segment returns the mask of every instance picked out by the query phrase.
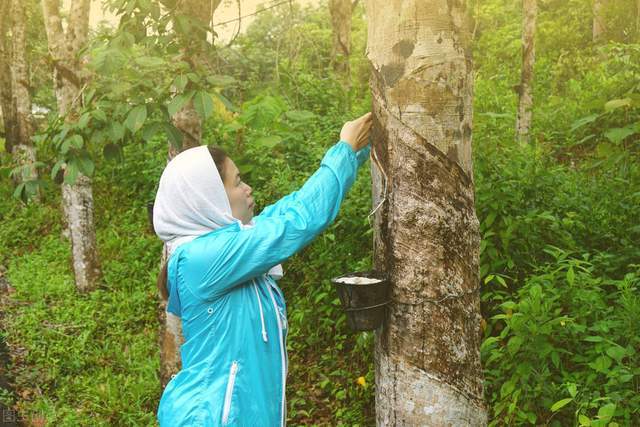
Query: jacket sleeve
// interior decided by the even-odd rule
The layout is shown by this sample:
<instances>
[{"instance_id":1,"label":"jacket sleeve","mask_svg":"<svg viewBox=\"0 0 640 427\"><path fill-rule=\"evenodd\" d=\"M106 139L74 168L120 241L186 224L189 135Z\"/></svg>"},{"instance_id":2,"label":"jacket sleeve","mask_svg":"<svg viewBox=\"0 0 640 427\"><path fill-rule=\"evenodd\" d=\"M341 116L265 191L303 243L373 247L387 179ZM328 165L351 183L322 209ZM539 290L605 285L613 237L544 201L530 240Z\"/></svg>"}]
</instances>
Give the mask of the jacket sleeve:
<instances>
[{"instance_id":1,"label":"jacket sleeve","mask_svg":"<svg viewBox=\"0 0 640 427\"><path fill-rule=\"evenodd\" d=\"M346 142L340 141L328 150L323 159L319 168L305 183L300 190L286 197L286 202L272 209L267 216L262 214L254 218L254 226L249 228L241 228L237 223L193 240L185 249L181 259L182 265L180 269L188 288L197 298L208 300L221 296L235 286L266 272L272 267L287 259L308 244L335 220L345 195L355 180L358 167L358 159L352 149Z\"/></svg>"},{"instance_id":2,"label":"jacket sleeve","mask_svg":"<svg viewBox=\"0 0 640 427\"><path fill-rule=\"evenodd\" d=\"M254 218L254 221L258 221L265 218L265 217L281 215L288 207L298 199L300 191L304 191L304 185L301 190L293 192L277 201L277 202L264 208L260 214ZM359 169L364 164L369 157L370 149L370 145L366 146L355 153L358 166ZM347 145L346 141L341 140L338 144L343 143ZM310 179L307 183L311 182Z\"/></svg>"}]
</instances>

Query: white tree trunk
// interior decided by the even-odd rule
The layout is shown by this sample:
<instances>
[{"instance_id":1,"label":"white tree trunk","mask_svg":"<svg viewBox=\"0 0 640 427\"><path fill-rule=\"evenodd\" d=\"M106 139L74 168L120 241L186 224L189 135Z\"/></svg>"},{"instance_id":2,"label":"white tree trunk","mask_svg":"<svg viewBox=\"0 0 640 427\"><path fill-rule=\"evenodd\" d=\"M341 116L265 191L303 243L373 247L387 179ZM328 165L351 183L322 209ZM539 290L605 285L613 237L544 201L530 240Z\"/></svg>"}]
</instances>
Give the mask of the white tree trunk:
<instances>
[{"instance_id":1,"label":"white tree trunk","mask_svg":"<svg viewBox=\"0 0 640 427\"><path fill-rule=\"evenodd\" d=\"M49 49L54 65L54 82L59 114L70 122L77 120L77 109L80 103L82 65L78 53L87 41L90 6L90 0L72 0L65 33L62 26L59 0L42 0L43 13ZM71 185L63 184L63 206L71 240L75 280L78 291L87 292L96 288L101 277L101 270L98 256L93 215L93 199L90 178L79 173L75 184Z\"/></svg>"},{"instance_id":2,"label":"white tree trunk","mask_svg":"<svg viewBox=\"0 0 640 427\"><path fill-rule=\"evenodd\" d=\"M389 273L392 284L392 302L383 326L376 331L375 361L376 373L376 425L439 426L482 426L487 424L479 350L481 340L479 294L479 227L475 212L471 149L473 78L468 17L464 1L430 0L367 0L368 38L367 54L372 64L373 127L374 151L382 170L372 165L374 205L381 200L384 194L383 173L388 177L387 200L375 214L374 259L376 268Z\"/></svg>"},{"instance_id":3,"label":"white tree trunk","mask_svg":"<svg viewBox=\"0 0 640 427\"><path fill-rule=\"evenodd\" d=\"M333 68L339 75L341 79L341 84L347 95L351 89L350 62L351 38L351 27L352 7L351 0L330 0L329 5L332 24L332 33L333 37L332 52L332 64ZM344 97L346 110L349 111L351 106L349 96Z\"/></svg>"},{"instance_id":4,"label":"white tree trunk","mask_svg":"<svg viewBox=\"0 0 640 427\"><path fill-rule=\"evenodd\" d=\"M32 134L32 116L31 111L32 107L29 89L30 85L29 71L26 54L26 20L24 3L20 0L12 0L11 7L11 15L13 19L12 32L12 44L11 85L14 101L17 130L17 137L12 153L17 164L23 167L22 175L19 179L19 182L37 179L37 171L34 164L36 160L35 148L31 140ZM40 195L36 194L34 198L38 199Z\"/></svg>"},{"instance_id":5,"label":"white tree trunk","mask_svg":"<svg viewBox=\"0 0 640 427\"><path fill-rule=\"evenodd\" d=\"M593 12L592 35L592 39L594 43L601 41L605 33L606 29L604 14L604 8L605 0L593 0Z\"/></svg>"},{"instance_id":6,"label":"white tree trunk","mask_svg":"<svg viewBox=\"0 0 640 427\"><path fill-rule=\"evenodd\" d=\"M522 43L523 47L522 60L521 81L518 92L519 96L518 113L516 124L516 129L517 139L522 142L529 142L529 134L532 121L533 97L533 85L535 58L535 33L537 9L537 0L523 0L523 22Z\"/></svg>"}]
</instances>

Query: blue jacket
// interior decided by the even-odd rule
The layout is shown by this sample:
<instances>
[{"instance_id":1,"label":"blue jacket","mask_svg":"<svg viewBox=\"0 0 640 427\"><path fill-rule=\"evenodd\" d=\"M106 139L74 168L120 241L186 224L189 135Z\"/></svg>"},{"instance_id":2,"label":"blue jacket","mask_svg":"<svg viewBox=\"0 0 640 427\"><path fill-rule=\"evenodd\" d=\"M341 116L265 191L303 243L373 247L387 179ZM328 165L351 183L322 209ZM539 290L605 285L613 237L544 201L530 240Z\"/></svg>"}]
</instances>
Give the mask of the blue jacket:
<instances>
[{"instance_id":1,"label":"blue jacket","mask_svg":"<svg viewBox=\"0 0 640 427\"><path fill-rule=\"evenodd\" d=\"M355 153L346 142L340 141L327 151L318 170L296 191L267 207L255 218L253 228L242 228L236 223L221 228L178 246L171 256L168 266L168 287L174 290L168 306L175 306L176 289L179 300L184 343L181 347L182 370L168 383L162 395L157 416L161 427L230 425L237 426L285 426L286 416L285 386L288 364L286 348L287 320L284 296L273 278L265 273L272 267L287 259L308 244L335 220L345 195L355 180L358 167L368 158L370 146Z\"/></svg>"}]
</instances>

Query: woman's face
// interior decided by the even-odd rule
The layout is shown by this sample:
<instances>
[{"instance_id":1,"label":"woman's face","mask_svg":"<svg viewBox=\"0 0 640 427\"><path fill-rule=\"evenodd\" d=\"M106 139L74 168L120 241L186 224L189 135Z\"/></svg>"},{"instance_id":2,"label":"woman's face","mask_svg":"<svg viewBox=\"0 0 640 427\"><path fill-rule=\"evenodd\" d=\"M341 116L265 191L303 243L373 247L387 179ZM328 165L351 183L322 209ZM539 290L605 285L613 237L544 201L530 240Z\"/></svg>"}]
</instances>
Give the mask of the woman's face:
<instances>
[{"instance_id":1,"label":"woman's face","mask_svg":"<svg viewBox=\"0 0 640 427\"><path fill-rule=\"evenodd\" d=\"M254 201L251 195L253 189L241 180L239 170L231 159L227 156L223 169L224 173L223 182L231 207L233 217L242 221L243 225L249 223L253 217Z\"/></svg>"}]
</instances>

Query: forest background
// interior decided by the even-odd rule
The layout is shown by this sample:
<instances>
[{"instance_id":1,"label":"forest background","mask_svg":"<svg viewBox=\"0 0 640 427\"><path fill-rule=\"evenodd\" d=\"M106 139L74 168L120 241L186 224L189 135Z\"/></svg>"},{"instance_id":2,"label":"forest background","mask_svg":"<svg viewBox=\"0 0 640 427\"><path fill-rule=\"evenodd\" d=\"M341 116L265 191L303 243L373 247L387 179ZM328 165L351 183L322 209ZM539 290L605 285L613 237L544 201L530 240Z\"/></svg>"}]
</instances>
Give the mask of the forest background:
<instances>
[{"instance_id":1,"label":"forest background","mask_svg":"<svg viewBox=\"0 0 640 427\"><path fill-rule=\"evenodd\" d=\"M15 185L14 177L22 173L0 139L0 279L3 285L2 307L3 375L0 402L31 419L45 419L47 425L153 425L159 397L156 278L162 244L150 229L146 211L167 158L167 139L180 143L171 130L154 125L153 112L133 111L160 84L186 85L179 77L204 83L198 112L203 119L203 142L225 147L252 188L259 208L298 188L315 169L326 149L337 141L341 124L370 109L369 65L365 55L367 29L363 6L357 3L352 15L350 79L347 85L332 65L332 32L328 6L306 7L288 3L260 12L245 32L210 51L216 74L188 76L182 73L171 49L135 30L147 1L122 14L120 27L92 30L85 53L92 78L83 95L86 106L99 99L111 122L99 138L72 142L66 151L85 149L75 162L60 162L64 127L58 117L40 2L29 0L26 5L32 103L51 111L38 121L34 138L41 180ZM516 141L515 129L522 50L522 4L511 0L479 0L471 3L475 78L473 145L477 213L481 226L482 359L489 416L493 425L640 425L640 166L638 160L640 125L640 19L635 0L609 0L604 8L604 34L594 41L591 0L538 0L532 124L529 144ZM373 425L374 420L373 334L350 332L329 279L343 273L371 268L370 177L367 165L347 198L335 223L311 245L287 262L281 284L289 304L288 424L293 425ZM103 274L102 285L91 293L76 294L69 241L63 234L59 170L73 163L65 177L79 172L92 175L97 239ZM103 115L94 106L83 111L85 129L97 128ZM94 135L82 128L73 128L78 135Z\"/></svg>"}]
</instances>

